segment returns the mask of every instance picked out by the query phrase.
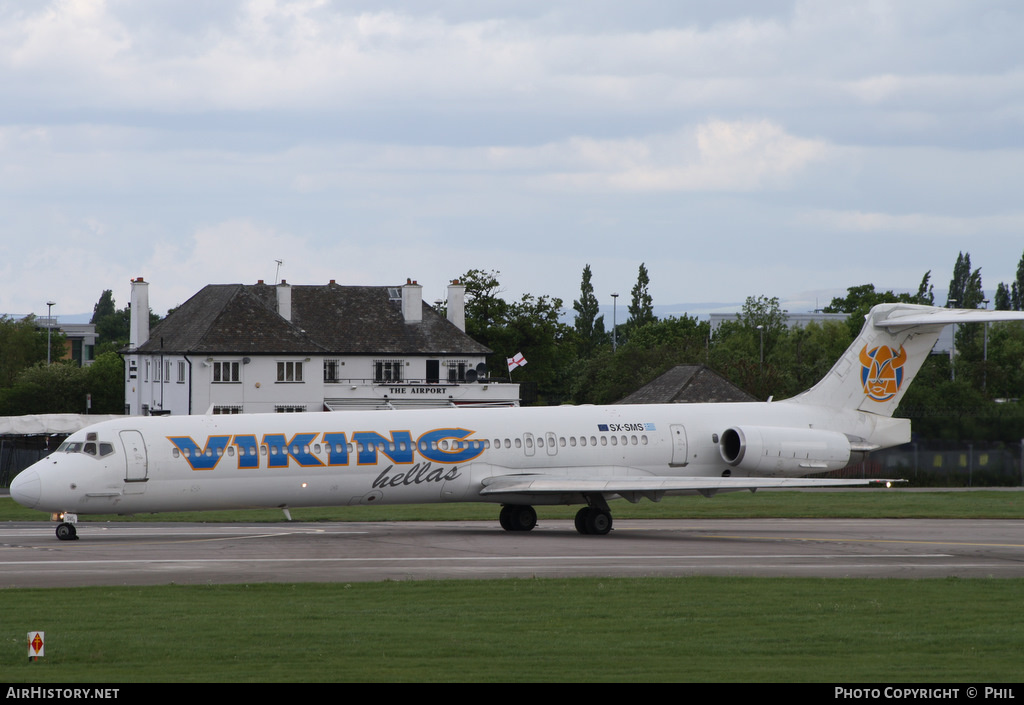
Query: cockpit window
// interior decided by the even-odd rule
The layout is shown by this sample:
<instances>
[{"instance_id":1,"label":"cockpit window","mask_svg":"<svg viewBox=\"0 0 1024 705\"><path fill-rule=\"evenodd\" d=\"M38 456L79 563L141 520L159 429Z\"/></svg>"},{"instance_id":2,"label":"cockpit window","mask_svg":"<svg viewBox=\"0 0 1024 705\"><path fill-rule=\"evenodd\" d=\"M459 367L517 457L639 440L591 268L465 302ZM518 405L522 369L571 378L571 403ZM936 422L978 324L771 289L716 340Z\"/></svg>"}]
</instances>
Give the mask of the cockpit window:
<instances>
[{"instance_id":1,"label":"cockpit window","mask_svg":"<svg viewBox=\"0 0 1024 705\"><path fill-rule=\"evenodd\" d=\"M115 453L113 444L109 442L96 442L94 439L87 442L76 442L66 441L57 448L56 452L73 453L81 453L93 457L105 457Z\"/></svg>"}]
</instances>

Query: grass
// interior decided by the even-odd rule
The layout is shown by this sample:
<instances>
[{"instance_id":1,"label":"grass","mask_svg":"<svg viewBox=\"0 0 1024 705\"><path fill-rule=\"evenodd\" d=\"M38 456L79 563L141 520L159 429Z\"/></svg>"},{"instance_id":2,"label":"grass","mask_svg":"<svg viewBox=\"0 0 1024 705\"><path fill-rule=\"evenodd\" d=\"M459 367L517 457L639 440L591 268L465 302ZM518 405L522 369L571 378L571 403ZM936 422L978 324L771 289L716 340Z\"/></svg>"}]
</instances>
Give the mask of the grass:
<instances>
[{"instance_id":1,"label":"grass","mask_svg":"<svg viewBox=\"0 0 1024 705\"><path fill-rule=\"evenodd\" d=\"M1020 618L1023 580L858 580L685 578L681 579L592 579L235 585L8 590L3 593L8 606L0 647L0 682L128 682L519 681L914 682L1018 682L1024 633ZM47 632L46 659L29 664L24 639L29 629Z\"/></svg>"},{"instance_id":2,"label":"grass","mask_svg":"<svg viewBox=\"0 0 1024 705\"><path fill-rule=\"evenodd\" d=\"M8 608L0 622L0 683L284 682L357 681L399 682L619 681L780 682L1016 682L1020 678L1019 654L1024 652L1024 580L913 580L706 578L654 578L230 585L29 589L2 590ZM1024 498L1019 492L918 492L871 490L855 492L771 492L723 494L712 498L670 498L659 504L614 502L616 518L855 517L1024 518ZM496 519L496 506L458 504L297 509L291 512L298 521L344 521ZM137 517L89 517L82 520L284 521L278 509ZM47 632L47 656L41 662L27 662L25 636L30 629ZM0 497L0 522L48 518ZM543 518L570 518L575 507L537 508Z\"/></svg>"},{"instance_id":3,"label":"grass","mask_svg":"<svg viewBox=\"0 0 1024 705\"><path fill-rule=\"evenodd\" d=\"M616 519L631 518L951 518L1024 519L1024 493L984 490L962 492L867 489L843 492L772 491L721 493L708 500L702 497L669 497L658 503L643 501L635 506L621 500L610 504ZM496 504L454 504L361 506L291 509L294 521L389 521L496 520L498 511ZM79 516L80 521L277 522L286 520L280 509L225 511L122 516L113 515ZM22 508L6 496L0 499L0 521L48 520L48 514ZM541 519L571 519L579 507L536 507Z\"/></svg>"}]
</instances>

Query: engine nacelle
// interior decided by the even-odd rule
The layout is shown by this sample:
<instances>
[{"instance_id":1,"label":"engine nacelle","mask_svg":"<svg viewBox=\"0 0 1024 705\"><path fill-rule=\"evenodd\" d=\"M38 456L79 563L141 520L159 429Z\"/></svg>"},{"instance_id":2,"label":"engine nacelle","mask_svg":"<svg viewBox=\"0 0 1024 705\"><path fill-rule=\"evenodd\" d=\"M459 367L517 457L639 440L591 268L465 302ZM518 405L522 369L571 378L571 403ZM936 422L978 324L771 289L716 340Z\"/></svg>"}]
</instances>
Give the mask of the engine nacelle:
<instances>
[{"instance_id":1,"label":"engine nacelle","mask_svg":"<svg viewBox=\"0 0 1024 705\"><path fill-rule=\"evenodd\" d=\"M851 446L848 438L840 432L812 429L753 426L731 427L720 436L719 449L723 460L738 469L757 474L799 476L844 468L850 462Z\"/></svg>"}]
</instances>

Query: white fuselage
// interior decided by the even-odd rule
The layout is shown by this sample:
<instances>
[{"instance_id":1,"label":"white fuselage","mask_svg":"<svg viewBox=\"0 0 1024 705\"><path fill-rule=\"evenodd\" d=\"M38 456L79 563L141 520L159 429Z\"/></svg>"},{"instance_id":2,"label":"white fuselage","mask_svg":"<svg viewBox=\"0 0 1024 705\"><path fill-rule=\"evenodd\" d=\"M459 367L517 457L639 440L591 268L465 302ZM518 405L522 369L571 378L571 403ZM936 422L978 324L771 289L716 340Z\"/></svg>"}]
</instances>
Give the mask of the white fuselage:
<instances>
[{"instance_id":1,"label":"white fuselage","mask_svg":"<svg viewBox=\"0 0 1024 705\"><path fill-rule=\"evenodd\" d=\"M908 422L861 412L786 402L775 403L608 406L309 413L173 417L129 417L92 426L69 437L61 449L16 477L11 493L20 503L45 511L82 514L129 513L219 509L477 501L502 502L509 498L480 495L489 477L538 473L550 477L798 477L844 467L851 459L850 438L883 447L909 441ZM747 444L747 457L729 463L721 446L728 429L739 429ZM513 498L536 504L565 504L585 501L568 492Z\"/></svg>"}]
</instances>

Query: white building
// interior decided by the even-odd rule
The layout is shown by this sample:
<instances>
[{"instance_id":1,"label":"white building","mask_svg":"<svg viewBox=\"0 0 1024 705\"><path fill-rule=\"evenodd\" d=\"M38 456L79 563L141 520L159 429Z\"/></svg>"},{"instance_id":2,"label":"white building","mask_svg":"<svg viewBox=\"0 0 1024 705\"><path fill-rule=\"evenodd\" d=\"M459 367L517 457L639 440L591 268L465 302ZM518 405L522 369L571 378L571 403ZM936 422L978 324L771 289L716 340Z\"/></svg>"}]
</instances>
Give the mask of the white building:
<instances>
[{"instance_id":1,"label":"white building","mask_svg":"<svg viewBox=\"0 0 1024 705\"><path fill-rule=\"evenodd\" d=\"M464 286L455 281L448 288L447 320L422 300L422 286L409 280L404 286L341 286L332 281L326 285L303 286L255 284L208 285L179 307L149 333L148 284L140 278L132 282L131 341L124 353L126 365L126 414L177 414L289 412L401 406L518 405L519 385L488 379L482 366L489 349L465 335Z\"/></svg>"}]
</instances>

